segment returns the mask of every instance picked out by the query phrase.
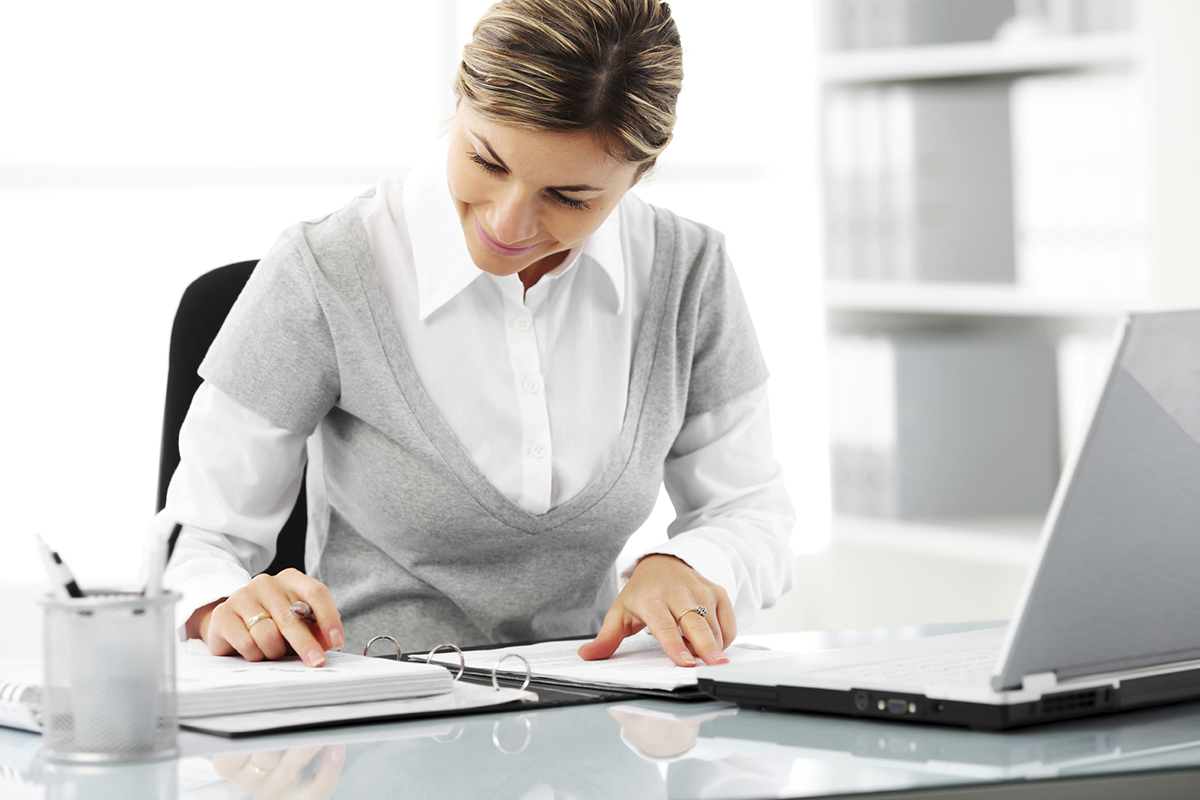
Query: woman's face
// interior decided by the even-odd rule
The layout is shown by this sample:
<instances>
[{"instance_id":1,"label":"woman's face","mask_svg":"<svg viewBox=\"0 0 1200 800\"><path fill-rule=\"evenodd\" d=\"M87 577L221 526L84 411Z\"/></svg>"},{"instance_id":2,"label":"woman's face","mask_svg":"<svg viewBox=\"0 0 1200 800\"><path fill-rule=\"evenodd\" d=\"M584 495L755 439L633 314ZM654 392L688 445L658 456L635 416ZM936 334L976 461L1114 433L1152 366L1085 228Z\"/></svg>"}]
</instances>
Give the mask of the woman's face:
<instances>
[{"instance_id":1,"label":"woman's face","mask_svg":"<svg viewBox=\"0 0 1200 800\"><path fill-rule=\"evenodd\" d=\"M635 181L636 165L607 155L586 132L548 132L488 120L460 102L456 112L448 159L448 182L471 257L480 270L502 277L533 269L523 277L537 278L559 265L567 252L597 229Z\"/></svg>"}]
</instances>

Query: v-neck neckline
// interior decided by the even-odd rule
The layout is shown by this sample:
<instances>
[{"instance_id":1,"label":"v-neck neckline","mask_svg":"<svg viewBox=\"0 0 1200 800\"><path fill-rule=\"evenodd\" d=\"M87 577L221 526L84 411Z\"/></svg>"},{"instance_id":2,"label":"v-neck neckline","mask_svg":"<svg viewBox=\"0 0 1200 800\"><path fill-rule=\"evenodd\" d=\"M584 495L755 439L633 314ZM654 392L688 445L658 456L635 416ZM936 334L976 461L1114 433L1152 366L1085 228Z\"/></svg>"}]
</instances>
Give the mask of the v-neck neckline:
<instances>
[{"instance_id":1,"label":"v-neck neckline","mask_svg":"<svg viewBox=\"0 0 1200 800\"><path fill-rule=\"evenodd\" d=\"M356 212L348 214L346 235L381 345L399 389L425 435L444 460L448 468L482 507L501 523L528 533L541 533L572 520L590 509L610 491L626 468L631 457L652 373L651 367L657 351L675 257L675 232L664 216L656 210L654 255L648 298L634 351L624 417L616 446L600 475L575 497L543 514L530 513L498 489L488 480L453 433L421 383L394 321L361 218Z\"/></svg>"}]
</instances>

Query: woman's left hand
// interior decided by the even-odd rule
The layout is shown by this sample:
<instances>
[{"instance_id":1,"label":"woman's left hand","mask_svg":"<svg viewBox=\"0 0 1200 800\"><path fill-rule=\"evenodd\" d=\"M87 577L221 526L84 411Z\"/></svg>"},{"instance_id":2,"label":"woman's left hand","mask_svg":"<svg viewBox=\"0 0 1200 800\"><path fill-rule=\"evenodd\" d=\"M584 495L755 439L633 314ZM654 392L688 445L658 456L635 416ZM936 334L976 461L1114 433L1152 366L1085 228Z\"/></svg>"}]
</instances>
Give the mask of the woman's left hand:
<instances>
[{"instance_id":1,"label":"woman's left hand","mask_svg":"<svg viewBox=\"0 0 1200 800\"><path fill-rule=\"evenodd\" d=\"M696 666L696 656L709 665L729 662L724 650L736 637L736 623L731 602L724 589L701 576L683 561L669 555L655 554L642 559L605 617L601 630L595 639L579 648L578 654L585 660L598 660L610 657L625 638L647 628L674 663L687 667ZM708 613L703 617L694 610L702 605Z\"/></svg>"}]
</instances>

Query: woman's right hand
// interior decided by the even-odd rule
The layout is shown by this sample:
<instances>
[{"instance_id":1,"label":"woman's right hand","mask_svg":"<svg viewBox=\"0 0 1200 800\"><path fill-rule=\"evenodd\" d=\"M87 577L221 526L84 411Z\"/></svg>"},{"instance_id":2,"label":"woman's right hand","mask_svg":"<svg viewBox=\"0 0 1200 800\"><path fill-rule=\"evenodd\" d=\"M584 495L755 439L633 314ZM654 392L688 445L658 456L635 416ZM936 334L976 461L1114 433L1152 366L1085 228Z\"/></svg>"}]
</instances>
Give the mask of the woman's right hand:
<instances>
[{"instance_id":1,"label":"woman's right hand","mask_svg":"<svg viewBox=\"0 0 1200 800\"><path fill-rule=\"evenodd\" d=\"M211 653L221 656L239 653L248 661L275 660L295 651L309 666L317 667L325 663L325 650L341 648L345 642L341 620L330 592L324 584L294 569L287 569L274 576L260 574L230 596L196 610L186 624L187 636L204 639ZM298 600L307 603L315 619L311 622L304 622L290 609ZM251 625L246 625L258 615L265 615Z\"/></svg>"}]
</instances>

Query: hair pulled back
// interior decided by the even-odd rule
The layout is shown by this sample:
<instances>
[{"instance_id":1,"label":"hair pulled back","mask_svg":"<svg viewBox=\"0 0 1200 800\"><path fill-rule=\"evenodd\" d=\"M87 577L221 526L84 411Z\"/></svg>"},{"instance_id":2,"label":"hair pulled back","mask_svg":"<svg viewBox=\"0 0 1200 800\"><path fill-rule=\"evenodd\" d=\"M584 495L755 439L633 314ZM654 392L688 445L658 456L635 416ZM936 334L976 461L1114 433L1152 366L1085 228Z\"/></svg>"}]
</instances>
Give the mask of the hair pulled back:
<instances>
[{"instance_id":1,"label":"hair pulled back","mask_svg":"<svg viewBox=\"0 0 1200 800\"><path fill-rule=\"evenodd\" d=\"M649 168L668 143L676 118L676 105L683 78L681 41L668 5L657 0L500 0L485 13L474 29L472 41L465 46L454 89L457 99L483 115L501 122L554 131L588 131L610 155L639 165L639 174Z\"/></svg>"}]
</instances>

